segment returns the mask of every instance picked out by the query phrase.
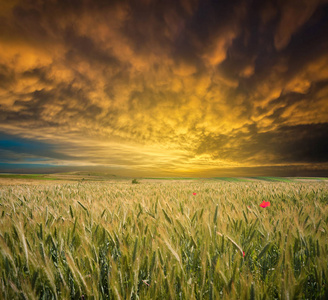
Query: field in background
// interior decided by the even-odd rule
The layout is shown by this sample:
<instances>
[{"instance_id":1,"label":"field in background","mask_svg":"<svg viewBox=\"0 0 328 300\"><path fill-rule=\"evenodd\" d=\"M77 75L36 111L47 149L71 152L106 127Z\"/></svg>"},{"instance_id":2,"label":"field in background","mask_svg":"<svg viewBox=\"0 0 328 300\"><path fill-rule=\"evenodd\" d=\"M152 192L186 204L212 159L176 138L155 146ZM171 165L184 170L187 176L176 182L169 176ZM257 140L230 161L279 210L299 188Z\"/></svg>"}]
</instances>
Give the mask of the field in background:
<instances>
[{"instance_id":1,"label":"field in background","mask_svg":"<svg viewBox=\"0 0 328 300\"><path fill-rule=\"evenodd\" d=\"M326 180L288 179L285 183L275 177L265 178L191 180L143 179L140 184L131 184L131 180L120 179L96 182L78 179L58 178L56 173L56 180L49 181L26 178L28 185L0 185L0 299L200 299L328 299L328 184ZM259 207L263 200L270 201L271 206L264 208Z\"/></svg>"},{"instance_id":2,"label":"field in background","mask_svg":"<svg viewBox=\"0 0 328 300\"><path fill-rule=\"evenodd\" d=\"M92 182L105 182L109 183L126 182L131 181L133 178L116 176L116 175L108 173L109 174L98 172L88 172L82 171L80 172L71 172L47 174L16 174L0 173L0 185L32 184L41 183L47 183L47 181L51 181L55 183ZM147 182L182 181L186 182L195 181L201 182L214 181L241 182L247 182L257 180L273 182L289 182L312 181L328 181L328 178L320 177L222 177L202 178L180 177L163 177L155 178L151 177L149 178L138 178L138 181Z\"/></svg>"}]
</instances>

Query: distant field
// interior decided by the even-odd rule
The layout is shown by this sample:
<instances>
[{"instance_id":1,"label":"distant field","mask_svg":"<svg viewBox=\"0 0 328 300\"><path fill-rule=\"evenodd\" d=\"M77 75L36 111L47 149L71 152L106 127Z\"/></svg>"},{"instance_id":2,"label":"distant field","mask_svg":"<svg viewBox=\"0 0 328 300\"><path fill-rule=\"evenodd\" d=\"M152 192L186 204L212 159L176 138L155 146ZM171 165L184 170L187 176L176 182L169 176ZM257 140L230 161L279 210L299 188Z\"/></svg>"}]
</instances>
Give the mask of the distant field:
<instances>
[{"instance_id":1,"label":"distant field","mask_svg":"<svg viewBox=\"0 0 328 300\"><path fill-rule=\"evenodd\" d=\"M0 174L0 180L1 178L14 179L27 179L44 180L56 180L59 178L53 177L49 177L49 175L39 174L4 174Z\"/></svg>"},{"instance_id":2,"label":"distant field","mask_svg":"<svg viewBox=\"0 0 328 300\"><path fill-rule=\"evenodd\" d=\"M213 180L218 180L232 182L246 182L250 181L249 179L245 178L228 177L227 177L214 177L210 179Z\"/></svg>"},{"instance_id":3,"label":"distant field","mask_svg":"<svg viewBox=\"0 0 328 300\"><path fill-rule=\"evenodd\" d=\"M299 180L297 179L306 180L328 180L328 178L326 177L296 177L293 179Z\"/></svg>"},{"instance_id":4,"label":"distant field","mask_svg":"<svg viewBox=\"0 0 328 300\"><path fill-rule=\"evenodd\" d=\"M69 172L65 173L45 174L0 174L0 184L2 179L39 180L49 180L74 181L112 181L116 182L123 181L131 181L131 178L125 177L121 177L111 174L98 173L86 172ZM266 181L273 182L291 182L307 180L308 181L313 181L328 180L328 178L320 177L217 177L203 178L181 177L146 177L137 179L140 181L144 180L149 181L215 181L240 182L248 182L256 180Z\"/></svg>"},{"instance_id":5,"label":"distant field","mask_svg":"<svg viewBox=\"0 0 328 300\"><path fill-rule=\"evenodd\" d=\"M204 180L174 180L153 179L132 185L131 180L113 181L43 182L38 180L44 175L35 175L37 184L0 186L0 299L328 299L328 182L324 180L284 182L276 177L239 179L219 178ZM259 206L263 201L270 202L270 206L263 208Z\"/></svg>"},{"instance_id":6,"label":"distant field","mask_svg":"<svg viewBox=\"0 0 328 300\"><path fill-rule=\"evenodd\" d=\"M254 179L267 181L278 182L292 182L296 179L292 178L278 177L254 177ZM313 179L316 180L316 179L317 178Z\"/></svg>"}]
</instances>

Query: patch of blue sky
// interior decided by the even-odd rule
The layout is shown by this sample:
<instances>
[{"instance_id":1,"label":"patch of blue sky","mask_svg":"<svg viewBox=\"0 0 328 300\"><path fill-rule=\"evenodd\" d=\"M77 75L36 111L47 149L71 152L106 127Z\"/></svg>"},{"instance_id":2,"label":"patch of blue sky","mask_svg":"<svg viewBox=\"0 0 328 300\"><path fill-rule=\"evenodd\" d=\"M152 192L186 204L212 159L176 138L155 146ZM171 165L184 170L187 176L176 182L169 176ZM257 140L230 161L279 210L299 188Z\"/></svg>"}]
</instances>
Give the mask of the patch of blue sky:
<instances>
[{"instance_id":1,"label":"patch of blue sky","mask_svg":"<svg viewBox=\"0 0 328 300\"><path fill-rule=\"evenodd\" d=\"M52 167L51 168L57 167L61 167L60 166L52 164L33 164L21 163L17 164L13 163L4 163L0 162L0 169L13 169L11 170L20 169L39 169Z\"/></svg>"},{"instance_id":2,"label":"patch of blue sky","mask_svg":"<svg viewBox=\"0 0 328 300\"><path fill-rule=\"evenodd\" d=\"M42 142L19 137L17 136L9 135L4 133L0 133L0 149L6 150L10 150L16 152L21 152L30 153L33 151L41 151L50 150L54 147L53 146Z\"/></svg>"}]
</instances>

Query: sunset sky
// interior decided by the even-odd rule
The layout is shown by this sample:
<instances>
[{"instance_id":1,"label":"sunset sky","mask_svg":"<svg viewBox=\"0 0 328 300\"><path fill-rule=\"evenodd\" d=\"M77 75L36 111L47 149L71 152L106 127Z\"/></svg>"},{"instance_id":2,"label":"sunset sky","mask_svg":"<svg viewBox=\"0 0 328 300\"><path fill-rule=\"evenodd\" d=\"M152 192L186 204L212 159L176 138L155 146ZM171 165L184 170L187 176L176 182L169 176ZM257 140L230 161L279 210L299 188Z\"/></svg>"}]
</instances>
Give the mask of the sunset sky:
<instances>
[{"instance_id":1,"label":"sunset sky","mask_svg":"<svg viewBox=\"0 0 328 300\"><path fill-rule=\"evenodd\" d=\"M47 172L85 170L100 170L119 175L132 176L289 176L328 175L328 2L319 0L260 0L256 1L182 0L110 0L0 0L0 172Z\"/></svg>"}]
</instances>

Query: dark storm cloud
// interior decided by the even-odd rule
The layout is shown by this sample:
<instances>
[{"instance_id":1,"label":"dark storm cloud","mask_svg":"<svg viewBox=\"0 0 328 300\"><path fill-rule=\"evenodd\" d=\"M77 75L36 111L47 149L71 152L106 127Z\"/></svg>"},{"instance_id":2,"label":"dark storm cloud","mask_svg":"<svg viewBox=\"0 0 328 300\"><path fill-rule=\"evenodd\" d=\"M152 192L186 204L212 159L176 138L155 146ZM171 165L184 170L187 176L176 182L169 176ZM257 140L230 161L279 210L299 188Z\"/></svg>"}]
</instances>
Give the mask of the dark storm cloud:
<instances>
[{"instance_id":1,"label":"dark storm cloud","mask_svg":"<svg viewBox=\"0 0 328 300\"><path fill-rule=\"evenodd\" d=\"M238 133L229 135L203 136L198 147L195 151L195 155L209 154L218 159L230 159L248 161L256 161L262 164L297 163L328 163L328 123L317 124L290 126L282 126L273 131L261 133L257 131L256 126L248 126L248 133Z\"/></svg>"},{"instance_id":2,"label":"dark storm cloud","mask_svg":"<svg viewBox=\"0 0 328 300\"><path fill-rule=\"evenodd\" d=\"M30 69L20 74L21 78L33 78L40 82L47 84L49 84L53 83L53 81L48 75L49 69L45 67L35 67L37 68Z\"/></svg>"},{"instance_id":3,"label":"dark storm cloud","mask_svg":"<svg viewBox=\"0 0 328 300\"><path fill-rule=\"evenodd\" d=\"M64 35L64 43L68 46L68 50L66 54L66 58L69 63L77 59L82 61L86 60L90 63L95 64L103 64L111 68L119 66L119 60L114 57L111 53L110 49L102 49L97 46L92 37L82 36L75 31L73 27L70 27L65 30Z\"/></svg>"},{"instance_id":4,"label":"dark storm cloud","mask_svg":"<svg viewBox=\"0 0 328 300\"><path fill-rule=\"evenodd\" d=\"M94 119L102 111L97 105L90 103L83 90L76 88L69 84L68 85L62 84L50 90L41 89L21 96L24 96L25 100L16 100L12 106L20 108L15 112L7 112L3 109L4 121L25 120L37 121L38 126L50 125L55 126L60 124L63 122L68 122L67 117L63 119L64 115L69 115L69 119L74 123L74 118ZM50 104L57 104L60 108L57 112L53 111L54 116L51 123L44 118L44 114Z\"/></svg>"},{"instance_id":5,"label":"dark storm cloud","mask_svg":"<svg viewBox=\"0 0 328 300\"><path fill-rule=\"evenodd\" d=\"M303 125L284 127L280 128L273 136L270 141L282 139L283 142L277 142L275 145L278 154L282 159L282 161L291 162L304 162L315 163L328 162L328 123L322 123L324 124Z\"/></svg>"},{"instance_id":6,"label":"dark storm cloud","mask_svg":"<svg viewBox=\"0 0 328 300\"><path fill-rule=\"evenodd\" d=\"M268 81L274 73L278 73L282 80L287 81L296 76L301 70L319 57L325 56L328 51L328 43L327 39L328 31L328 5L322 5L318 7L308 21L296 32L290 38L290 42L281 50L276 50L273 42L274 31L281 21L279 17L284 7L279 8L277 3L270 8L274 14L270 23L272 25L261 26L261 15L263 15L263 8L268 2L261 2L260 6L253 4L250 8L241 33L233 42L228 52L228 57L219 67L227 76L236 79L244 76L243 71L249 65L254 65L254 75L249 78L240 79L240 88L245 92L252 93L256 87Z\"/></svg>"},{"instance_id":7,"label":"dark storm cloud","mask_svg":"<svg viewBox=\"0 0 328 300\"><path fill-rule=\"evenodd\" d=\"M309 86L305 88L307 89L306 93L302 92L287 92L282 94L277 98L269 102L266 108L258 108L259 113L263 113L264 110L272 110L272 114L268 115L268 118L271 119L274 124L281 124L287 122L290 117L289 115L284 116L285 112L293 107L298 107L300 111L302 109L304 113L313 110L313 114L319 115L315 111L317 107L321 107L326 110L328 106L322 107L322 98L321 93L325 97L327 96L328 80L323 81L318 81L313 83Z\"/></svg>"},{"instance_id":8,"label":"dark storm cloud","mask_svg":"<svg viewBox=\"0 0 328 300\"><path fill-rule=\"evenodd\" d=\"M11 84L15 82L15 73L6 66L7 65L1 64L0 67L0 88L4 89L9 87L10 85Z\"/></svg>"}]
</instances>

